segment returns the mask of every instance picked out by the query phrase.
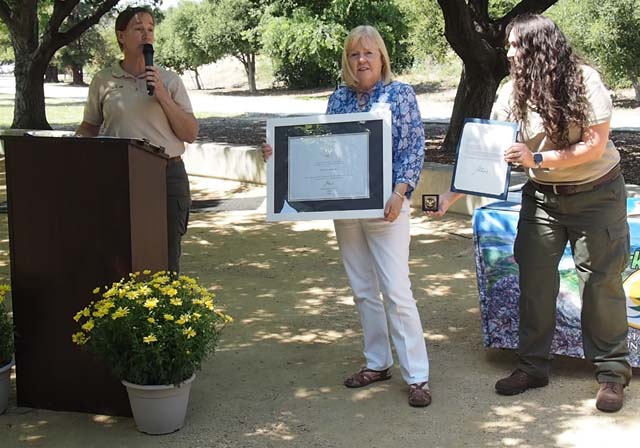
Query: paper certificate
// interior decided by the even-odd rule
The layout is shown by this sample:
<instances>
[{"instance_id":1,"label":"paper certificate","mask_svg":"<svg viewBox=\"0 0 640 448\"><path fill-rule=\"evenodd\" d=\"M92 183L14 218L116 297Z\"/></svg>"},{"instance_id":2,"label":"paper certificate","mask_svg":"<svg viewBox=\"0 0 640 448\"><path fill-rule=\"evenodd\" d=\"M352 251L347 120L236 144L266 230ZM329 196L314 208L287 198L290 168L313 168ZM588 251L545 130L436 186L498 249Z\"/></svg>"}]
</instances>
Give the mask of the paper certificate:
<instances>
[{"instance_id":1,"label":"paper certificate","mask_svg":"<svg viewBox=\"0 0 640 448\"><path fill-rule=\"evenodd\" d=\"M381 108L374 112L310 116L272 119L267 121L267 142L273 147L273 154L267 162L267 221L288 221L322 219L383 218L385 204L391 194L392 178L391 141L391 115L389 109Z\"/></svg>"},{"instance_id":2,"label":"paper certificate","mask_svg":"<svg viewBox=\"0 0 640 448\"><path fill-rule=\"evenodd\" d=\"M503 199L507 199L510 173L510 165L504 161L504 152L516 139L518 127L516 123L477 119L467 119L464 124L462 133L458 147L455 167L452 182L452 191Z\"/></svg>"},{"instance_id":3,"label":"paper certificate","mask_svg":"<svg viewBox=\"0 0 640 448\"><path fill-rule=\"evenodd\" d=\"M289 137L289 201L333 200L364 198L369 197L369 150L368 133L363 132L338 136L334 135L293 137Z\"/></svg>"}]
</instances>

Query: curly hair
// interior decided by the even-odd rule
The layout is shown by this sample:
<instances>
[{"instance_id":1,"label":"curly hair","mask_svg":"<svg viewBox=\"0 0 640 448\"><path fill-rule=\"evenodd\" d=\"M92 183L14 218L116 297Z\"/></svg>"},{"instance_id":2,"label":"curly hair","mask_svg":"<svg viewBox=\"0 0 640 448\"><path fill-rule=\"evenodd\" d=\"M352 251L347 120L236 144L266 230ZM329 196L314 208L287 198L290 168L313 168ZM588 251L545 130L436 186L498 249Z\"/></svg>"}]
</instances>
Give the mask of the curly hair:
<instances>
[{"instance_id":1,"label":"curly hair","mask_svg":"<svg viewBox=\"0 0 640 448\"><path fill-rule=\"evenodd\" d=\"M513 31L517 46L516 56L512 58L510 71L513 82L513 116L518 121L526 120L528 106L538 113L542 119L545 133L560 149L568 145L569 125L574 124L582 128L587 126L588 121L589 107L581 67L582 61L573 51L564 34L552 20L543 16L534 14L527 14L516 17L508 26L506 30L507 37Z\"/></svg>"}]
</instances>

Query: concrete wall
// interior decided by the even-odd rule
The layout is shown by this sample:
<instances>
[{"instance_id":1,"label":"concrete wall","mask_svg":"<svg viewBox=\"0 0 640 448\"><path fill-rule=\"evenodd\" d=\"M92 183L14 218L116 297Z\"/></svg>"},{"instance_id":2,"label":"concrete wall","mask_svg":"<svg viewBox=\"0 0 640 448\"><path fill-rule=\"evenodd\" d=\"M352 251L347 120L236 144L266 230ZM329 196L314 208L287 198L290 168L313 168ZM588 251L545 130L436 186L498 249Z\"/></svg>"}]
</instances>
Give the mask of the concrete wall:
<instances>
[{"instance_id":1,"label":"concrete wall","mask_svg":"<svg viewBox=\"0 0 640 448\"><path fill-rule=\"evenodd\" d=\"M261 153L258 148L247 146L232 146L215 143L195 143L187 146L187 150L184 158L186 167L189 174L209 177L213 177L262 184L266 184L266 165L262 160ZM430 163L425 163L423 169L420 182L412 198L412 206L417 208L421 207L421 194L439 194L450 190L453 168L449 165ZM450 208L450 212L471 215L474 209L495 201L495 199L468 195L459 200ZM511 176L511 185L514 186L525 183L526 179L525 173L513 172Z\"/></svg>"}]
</instances>

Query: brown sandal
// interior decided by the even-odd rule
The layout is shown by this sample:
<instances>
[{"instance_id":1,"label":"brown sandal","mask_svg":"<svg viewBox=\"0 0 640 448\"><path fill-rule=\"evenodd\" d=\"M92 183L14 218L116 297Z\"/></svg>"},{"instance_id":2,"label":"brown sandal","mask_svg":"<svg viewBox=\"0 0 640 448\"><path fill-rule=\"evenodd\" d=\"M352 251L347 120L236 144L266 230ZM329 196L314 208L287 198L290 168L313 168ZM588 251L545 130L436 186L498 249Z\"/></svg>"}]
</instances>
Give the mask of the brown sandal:
<instances>
[{"instance_id":1,"label":"brown sandal","mask_svg":"<svg viewBox=\"0 0 640 448\"><path fill-rule=\"evenodd\" d=\"M415 383L410 385L408 397L408 401L410 406L417 407L425 407L430 405L432 400L431 392L429 386L428 382L423 382L421 383Z\"/></svg>"},{"instance_id":2,"label":"brown sandal","mask_svg":"<svg viewBox=\"0 0 640 448\"><path fill-rule=\"evenodd\" d=\"M344 385L349 388L357 388L364 387L374 382L387 380L391 378L390 368L385 370L379 371L370 369L363 367L362 369L355 373L350 376L344 380Z\"/></svg>"}]
</instances>

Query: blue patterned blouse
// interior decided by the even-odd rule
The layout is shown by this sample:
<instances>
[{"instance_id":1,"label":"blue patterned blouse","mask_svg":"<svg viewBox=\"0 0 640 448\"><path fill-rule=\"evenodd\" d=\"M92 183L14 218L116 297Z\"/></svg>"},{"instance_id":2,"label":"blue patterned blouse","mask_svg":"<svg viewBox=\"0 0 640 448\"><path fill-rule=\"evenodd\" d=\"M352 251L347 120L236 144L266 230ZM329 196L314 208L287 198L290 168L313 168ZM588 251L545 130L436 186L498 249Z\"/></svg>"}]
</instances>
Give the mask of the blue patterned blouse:
<instances>
[{"instance_id":1,"label":"blue patterned blouse","mask_svg":"<svg viewBox=\"0 0 640 448\"><path fill-rule=\"evenodd\" d=\"M367 103L362 109L359 108L356 91L344 86L337 89L330 97L327 108L327 114L337 114L363 112L368 112L375 103L387 103L390 107L392 118L392 151L393 173L392 180L394 186L399 183L407 183L409 187L406 194L409 199L413 190L417 185L423 165L425 144L424 128L413 88L406 84L394 81L385 86L380 80L374 87Z\"/></svg>"}]
</instances>

